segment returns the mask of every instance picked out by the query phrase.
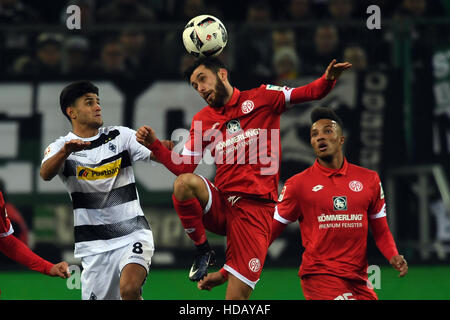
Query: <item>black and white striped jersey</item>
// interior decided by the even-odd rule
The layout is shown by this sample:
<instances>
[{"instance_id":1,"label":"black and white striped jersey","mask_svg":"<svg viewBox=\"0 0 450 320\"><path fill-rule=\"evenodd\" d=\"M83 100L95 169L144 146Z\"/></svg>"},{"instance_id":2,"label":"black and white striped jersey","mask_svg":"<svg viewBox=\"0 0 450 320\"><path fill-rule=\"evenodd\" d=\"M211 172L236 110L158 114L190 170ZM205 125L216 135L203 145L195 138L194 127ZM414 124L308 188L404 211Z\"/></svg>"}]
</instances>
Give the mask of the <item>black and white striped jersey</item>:
<instances>
[{"instance_id":1,"label":"black and white striped jersey","mask_svg":"<svg viewBox=\"0 0 450 320\"><path fill-rule=\"evenodd\" d=\"M65 136L58 139L47 147L42 163L52 157L64 146L65 142L75 139L92 142L87 149L73 153L67 158L58 175L67 188L72 201L74 214L75 257L81 257L117 249L130 243L135 238L146 238L153 244L152 232L140 206L132 164L137 161L150 161L151 151L137 142L134 130L119 126L102 127L96 136L88 138L81 138L70 132Z\"/></svg>"}]
</instances>

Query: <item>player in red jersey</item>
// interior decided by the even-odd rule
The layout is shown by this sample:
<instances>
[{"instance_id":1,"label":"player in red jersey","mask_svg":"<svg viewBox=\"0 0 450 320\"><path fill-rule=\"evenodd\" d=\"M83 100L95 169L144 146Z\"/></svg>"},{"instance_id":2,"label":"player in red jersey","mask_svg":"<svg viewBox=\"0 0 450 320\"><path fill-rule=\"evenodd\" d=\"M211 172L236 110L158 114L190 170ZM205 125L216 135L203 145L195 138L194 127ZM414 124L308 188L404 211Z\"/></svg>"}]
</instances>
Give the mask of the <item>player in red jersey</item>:
<instances>
[{"instance_id":1,"label":"player in red jersey","mask_svg":"<svg viewBox=\"0 0 450 320\"><path fill-rule=\"evenodd\" d=\"M208 104L193 117L189 140L185 145L181 155L170 151L163 147L150 127L146 126L140 128L136 134L138 141L149 148L160 162L178 176L174 184L173 203L187 234L194 242L198 249L189 277L192 281L200 281L197 286L202 290L228 281L226 299L248 299L261 273L269 243L273 212L276 203L279 174L280 148L279 140L280 116L290 105L322 98L333 88L336 80L344 70L350 67L351 63L337 63L333 60L322 77L303 87L291 88L266 85L247 91L241 91L231 85L228 79L228 70L218 58L203 58L195 62L186 72L186 79ZM205 229L227 237L226 261L224 267L218 272L209 274L206 278L208 266L214 261L214 253L211 249L206 238ZM203 177L192 173L206 151L210 151L216 166L216 174L214 184Z\"/></svg>"},{"instance_id":2,"label":"player in red jersey","mask_svg":"<svg viewBox=\"0 0 450 320\"><path fill-rule=\"evenodd\" d=\"M342 129L342 122L332 110L327 108L316 108L311 114L311 143L317 158L312 166L287 180L280 195L273 222L271 242L280 234L287 224L299 220L302 242L305 248L299 273L301 284L305 298L322 300L337 299L378 299L368 280L367 243L368 226L371 228L377 247L395 269L399 271L401 277L407 273L408 267L404 257L398 254L397 248L387 223L385 198L379 176L376 172L347 162L342 149L345 140Z\"/></svg>"},{"instance_id":3,"label":"player in red jersey","mask_svg":"<svg viewBox=\"0 0 450 320\"><path fill-rule=\"evenodd\" d=\"M65 262L61 262L57 264L53 264L45 260L34 253L21 241L11 234L14 232L6 211L5 204L2 192L0 190L0 251L13 260L26 266L30 269L51 276L58 276L62 278L66 278L70 277L70 273L68 271L68 264Z\"/></svg>"}]
</instances>

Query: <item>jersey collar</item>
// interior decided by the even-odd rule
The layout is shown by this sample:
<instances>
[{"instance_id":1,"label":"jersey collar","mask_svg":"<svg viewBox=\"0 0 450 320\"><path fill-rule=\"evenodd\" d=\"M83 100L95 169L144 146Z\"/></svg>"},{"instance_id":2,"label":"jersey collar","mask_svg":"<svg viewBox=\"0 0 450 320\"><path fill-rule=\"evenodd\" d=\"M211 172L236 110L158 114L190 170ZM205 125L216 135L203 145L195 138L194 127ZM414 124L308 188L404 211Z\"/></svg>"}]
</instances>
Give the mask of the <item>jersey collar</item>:
<instances>
[{"instance_id":1,"label":"jersey collar","mask_svg":"<svg viewBox=\"0 0 450 320\"><path fill-rule=\"evenodd\" d=\"M348 162L344 156L344 161L342 167L338 169L333 169L327 168L319 164L318 159L316 159L314 164L313 167L313 168L317 170L323 174L328 177L330 177L334 175L346 175L347 173L348 166Z\"/></svg>"},{"instance_id":2,"label":"jersey collar","mask_svg":"<svg viewBox=\"0 0 450 320\"><path fill-rule=\"evenodd\" d=\"M223 106L218 108L214 108L210 106L213 110L215 110L220 113L223 114L227 108L233 106L237 103L240 96L240 90L234 87L233 89L233 93L231 99Z\"/></svg>"}]
</instances>

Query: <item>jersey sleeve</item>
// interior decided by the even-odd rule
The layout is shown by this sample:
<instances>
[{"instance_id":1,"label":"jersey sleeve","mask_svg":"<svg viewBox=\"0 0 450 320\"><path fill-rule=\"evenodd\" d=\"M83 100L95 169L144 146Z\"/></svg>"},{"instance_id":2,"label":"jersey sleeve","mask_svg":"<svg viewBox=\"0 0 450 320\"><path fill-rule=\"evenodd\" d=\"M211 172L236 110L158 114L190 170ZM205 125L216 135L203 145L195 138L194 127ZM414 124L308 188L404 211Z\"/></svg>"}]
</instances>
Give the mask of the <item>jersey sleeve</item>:
<instances>
[{"instance_id":1,"label":"jersey sleeve","mask_svg":"<svg viewBox=\"0 0 450 320\"><path fill-rule=\"evenodd\" d=\"M381 181L377 173L375 173L374 180L372 188L373 192L371 203L369 207L368 214L369 219L376 219L386 217L386 205Z\"/></svg>"},{"instance_id":2,"label":"jersey sleeve","mask_svg":"<svg viewBox=\"0 0 450 320\"><path fill-rule=\"evenodd\" d=\"M296 221L301 217L301 213L300 208L298 205L298 198L296 194L296 189L295 185L292 180L287 180L280 194L276 208L275 207L274 219L284 224L289 224Z\"/></svg>"},{"instance_id":3,"label":"jersey sleeve","mask_svg":"<svg viewBox=\"0 0 450 320\"><path fill-rule=\"evenodd\" d=\"M260 90L259 94L262 94L266 100L267 104L271 105L274 109L275 112L280 114L285 111L288 107L290 103L290 97L292 89L288 87L284 86L280 86L269 84L263 85L258 89Z\"/></svg>"},{"instance_id":4,"label":"jersey sleeve","mask_svg":"<svg viewBox=\"0 0 450 320\"><path fill-rule=\"evenodd\" d=\"M65 143L64 139L61 138L52 143L45 149L44 156L41 163L42 164L50 158L54 156L57 152L59 152L64 145Z\"/></svg>"},{"instance_id":5,"label":"jersey sleeve","mask_svg":"<svg viewBox=\"0 0 450 320\"><path fill-rule=\"evenodd\" d=\"M202 157L203 153L203 140L202 121L196 115L193 119L190 130L188 139L185 144L181 153L182 156L193 157Z\"/></svg>"},{"instance_id":6,"label":"jersey sleeve","mask_svg":"<svg viewBox=\"0 0 450 320\"><path fill-rule=\"evenodd\" d=\"M126 143L127 144L127 148L129 151L132 162L141 161L151 161L150 159L151 151L136 140L136 131L132 129L125 127L120 127L121 132L124 134Z\"/></svg>"},{"instance_id":7,"label":"jersey sleeve","mask_svg":"<svg viewBox=\"0 0 450 320\"><path fill-rule=\"evenodd\" d=\"M0 190L0 237L5 237L13 233L14 231L11 223L9 219L6 211L6 207L2 192Z\"/></svg>"}]
</instances>

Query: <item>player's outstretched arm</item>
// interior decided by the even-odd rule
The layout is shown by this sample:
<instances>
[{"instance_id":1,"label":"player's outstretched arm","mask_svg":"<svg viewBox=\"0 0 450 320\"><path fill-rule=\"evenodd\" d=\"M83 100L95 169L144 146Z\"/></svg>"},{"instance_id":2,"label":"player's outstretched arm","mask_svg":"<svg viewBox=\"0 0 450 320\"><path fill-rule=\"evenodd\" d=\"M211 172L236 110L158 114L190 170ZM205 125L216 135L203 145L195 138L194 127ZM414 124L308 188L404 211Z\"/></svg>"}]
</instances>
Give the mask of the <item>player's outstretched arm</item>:
<instances>
[{"instance_id":1,"label":"player's outstretched arm","mask_svg":"<svg viewBox=\"0 0 450 320\"><path fill-rule=\"evenodd\" d=\"M56 264L51 268L49 272L49 276L58 277L60 277L64 279L70 277L70 274L68 270L68 266L67 262L63 261L61 262Z\"/></svg>"},{"instance_id":2,"label":"player's outstretched arm","mask_svg":"<svg viewBox=\"0 0 450 320\"><path fill-rule=\"evenodd\" d=\"M306 102L306 101L319 100L325 97L334 87L337 80L343 72L352 66L349 62L337 63L335 59L327 66L325 73L321 77L310 83L306 85L292 89L289 99L291 105Z\"/></svg>"},{"instance_id":3,"label":"player's outstretched arm","mask_svg":"<svg viewBox=\"0 0 450 320\"><path fill-rule=\"evenodd\" d=\"M352 64L348 62L341 63L337 63L336 59L333 59L328 66L325 72L325 79L331 81L337 80L344 71L350 68L351 68Z\"/></svg>"},{"instance_id":4,"label":"player's outstretched arm","mask_svg":"<svg viewBox=\"0 0 450 320\"><path fill-rule=\"evenodd\" d=\"M13 260L21 264L26 266L30 269L47 275L54 276L58 276L62 278L67 278L71 275L68 271L68 264L65 262L61 262L55 265L51 263L37 255L33 252L21 241L14 236L10 235L5 237L0 237L0 252L4 253L8 257Z\"/></svg>"},{"instance_id":5,"label":"player's outstretched arm","mask_svg":"<svg viewBox=\"0 0 450 320\"><path fill-rule=\"evenodd\" d=\"M155 132L151 127L147 126L141 126L136 132L136 139L139 143L143 145L152 151L152 155L155 159L161 163L173 173L177 176L184 173L192 173L195 169L197 167L198 161L193 157L182 156L174 152L172 152L170 148L157 138Z\"/></svg>"},{"instance_id":6,"label":"player's outstretched arm","mask_svg":"<svg viewBox=\"0 0 450 320\"><path fill-rule=\"evenodd\" d=\"M75 152L83 150L90 145L90 142L85 142L76 138L65 143L63 147L53 156L48 159L41 165L40 174L41 178L46 181L53 179L61 168L64 162L69 156L73 152Z\"/></svg>"}]
</instances>

